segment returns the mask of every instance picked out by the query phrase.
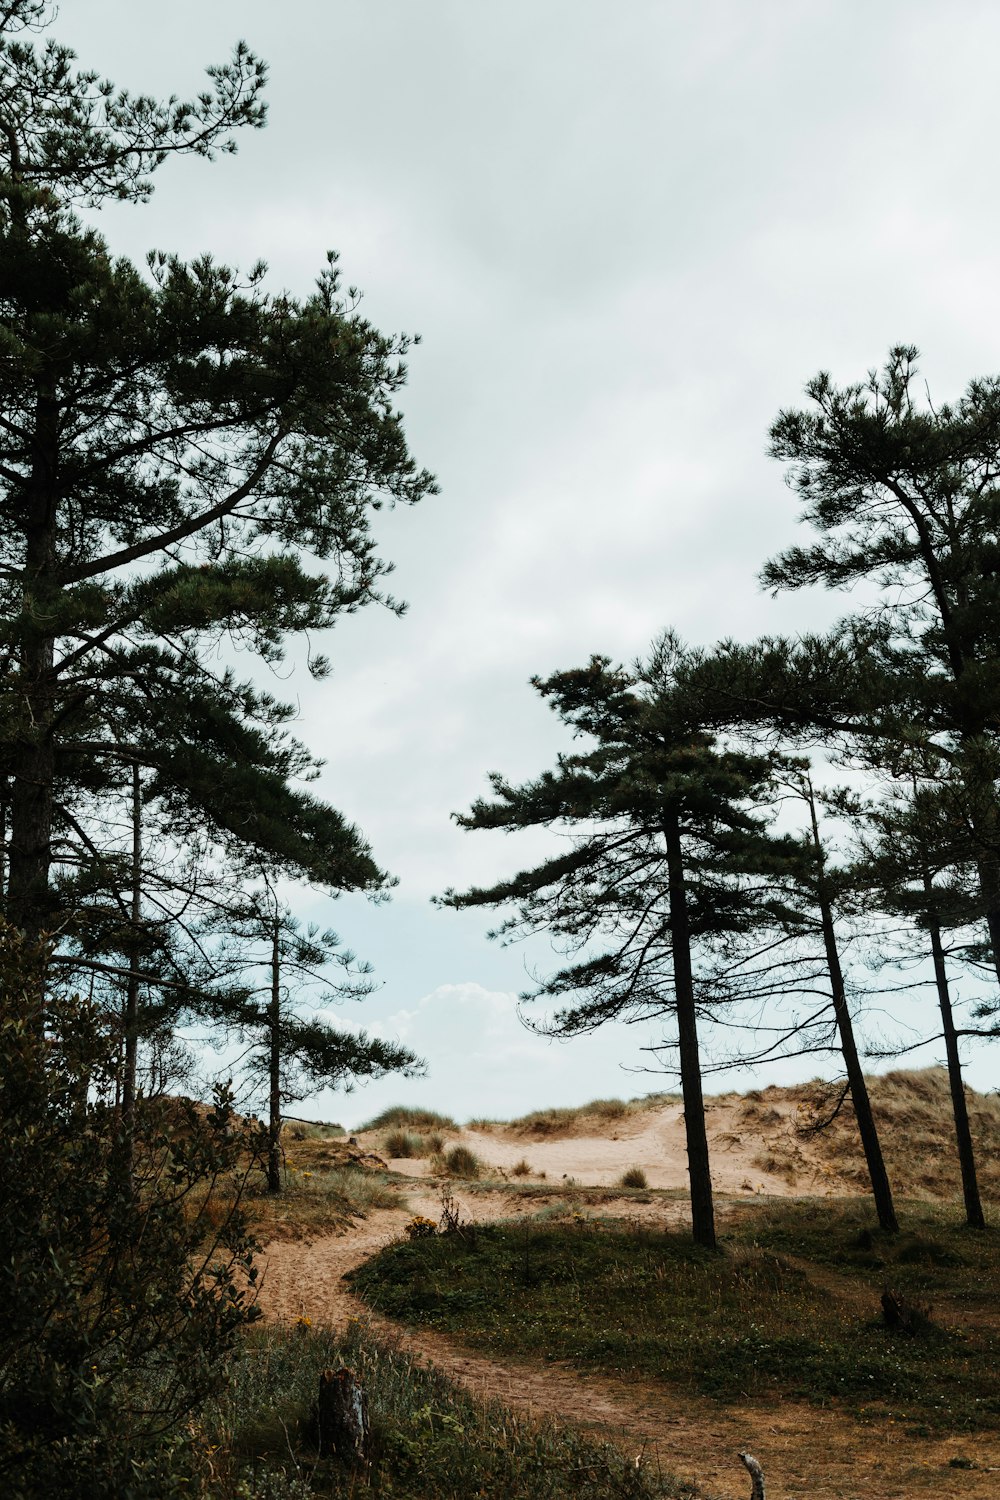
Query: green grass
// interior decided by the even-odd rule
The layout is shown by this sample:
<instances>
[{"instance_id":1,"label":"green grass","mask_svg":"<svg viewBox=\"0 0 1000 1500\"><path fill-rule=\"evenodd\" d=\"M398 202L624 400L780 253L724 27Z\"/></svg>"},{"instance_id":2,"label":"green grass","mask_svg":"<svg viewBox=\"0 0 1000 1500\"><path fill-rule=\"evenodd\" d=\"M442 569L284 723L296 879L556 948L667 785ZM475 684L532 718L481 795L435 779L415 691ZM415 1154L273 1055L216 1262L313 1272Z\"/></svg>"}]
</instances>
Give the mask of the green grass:
<instances>
[{"instance_id":1,"label":"green grass","mask_svg":"<svg viewBox=\"0 0 1000 1500\"><path fill-rule=\"evenodd\" d=\"M221 1500L304 1500L311 1496L349 1497L390 1496L395 1500L467 1500L471 1497L504 1495L505 1500L680 1500L693 1494L689 1488L636 1466L615 1448L583 1439L571 1429L519 1419L501 1405L479 1401L403 1353L375 1341L354 1323L345 1341L328 1330L249 1332L238 1349L229 1393L208 1416L197 1439L212 1455L216 1481L211 1493ZM333 1460L318 1461L304 1434L321 1369L344 1362L356 1370L368 1393L372 1430L372 1464L369 1472L350 1471Z\"/></svg>"},{"instance_id":2,"label":"green grass","mask_svg":"<svg viewBox=\"0 0 1000 1500\"><path fill-rule=\"evenodd\" d=\"M894 1245L868 1229L863 1206L795 1205L745 1214L717 1255L698 1250L682 1235L631 1229L578 1216L573 1224L513 1224L479 1227L474 1237L445 1236L391 1247L354 1273L354 1287L369 1303L392 1316L444 1328L493 1353L569 1360L599 1371L653 1378L728 1401L781 1396L842 1404L862 1416L892 1416L922 1429L965 1430L1000 1426L1000 1392L995 1381L1000 1353L1000 1237L950 1228L941 1213L921 1205L908 1215L917 1225ZM881 1319L880 1294L886 1282L905 1296L931 1303L932 1328L916 1338L888 1332Z\"/></svg>"}]
</instances>

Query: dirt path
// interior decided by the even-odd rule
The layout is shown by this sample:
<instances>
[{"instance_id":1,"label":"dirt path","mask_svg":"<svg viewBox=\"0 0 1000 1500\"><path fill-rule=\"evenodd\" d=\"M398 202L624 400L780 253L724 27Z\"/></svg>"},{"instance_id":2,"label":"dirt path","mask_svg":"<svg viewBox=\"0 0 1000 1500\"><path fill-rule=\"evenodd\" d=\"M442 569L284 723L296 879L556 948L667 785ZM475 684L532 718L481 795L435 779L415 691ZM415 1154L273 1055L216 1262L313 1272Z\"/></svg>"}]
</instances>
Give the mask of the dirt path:
<instances>
[{"instance_id":1,"label":"dirt path","mask_svg":"<svg viewBox=\"0 0 1000 1500\"><path fill-rule=\"evenodd\" d=\"M569 1422L615 1442L647 1464L696 1481L717 1500L746 1500L749 1484L734 1455L748 1447L763 1463L770 1500L948 1500L993 1500L1000 1491L1000 1440L993 1434L932 1439L911 1436L890 1422L861 1426L835 1409L791 1401L725 1407L654 1384L583 1374L569 1365L519 1360L501 1362L468 1350L446 1335L420 1328L402 1329L370 1312L349 1290L341 1277L400 1234L412 1212L438 1217L438 1200L410 1194L410 1210L379 1210L349 1233L296 1242L278 1241L269 1246L262 1301L267 1317L288 1322L302 1316L340 1328L352 1317L364 1322L485 1399L497 1399L521 1413ZM511 1216L512 1199L499 1194L475 1199L475 1217L480 1220ZM975 1469L951 1468L952 1458L973 1459ZM665 1205L656 1209L661 1223Z\"/></svg>"}]
</instances>

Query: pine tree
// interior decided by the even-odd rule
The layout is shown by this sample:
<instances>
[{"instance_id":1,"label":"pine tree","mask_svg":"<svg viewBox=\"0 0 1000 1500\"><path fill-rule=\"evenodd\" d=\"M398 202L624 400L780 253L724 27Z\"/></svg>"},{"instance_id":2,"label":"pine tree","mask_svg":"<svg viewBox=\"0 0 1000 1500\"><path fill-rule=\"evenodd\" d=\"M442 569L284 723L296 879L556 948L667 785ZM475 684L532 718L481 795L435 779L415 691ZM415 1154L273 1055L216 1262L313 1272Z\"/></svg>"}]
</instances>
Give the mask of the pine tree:
<instances>
[{"instance_id":1,"label":"pine tree","mask_svg":"<svg viewBox=\"0 0 1000 1500\"><path fill-rule=\"evenodd\" d=\"M699 1009L693 953L724 936L752 933L767 903L767 885L755 878L771 869L774 853L756 807L768 793L770 759L721 747L701 729L673 685L685 652L670 634L659 642L646 666L635 674L612 668L608 658L594 657L587 667L532 681L570 729L595 741L593 749L560 756L556 769L518 787L492 774L493 800L476 802L457 822L470 829L558 826L570 832L570 849L490 887L445 893L441 903L457 908L494 906L514 908L495 936L543 931L581 956L552 974L528 999L555 999L563 1004L543 1029L569 1037L619 1017L663 1017L673 1026L683 1094L694 1239L713 1247L715 1228L698 1033Z\"/></svg>"},{"instance_id":2,"label":"pine tree","mask_svg":"<svg viewBox=\"0 0 1000 1500\"><path fill-rule=\"evenodd\" d=\"M189 264L157 253L143 275L74 219L65 204L146 196L150 174L169 154L230 149L234 126L261 124L263 67L241 46L229 67L212 70L213 90L192 106L135 99L72 69L72 55L51 43L40 54L9 31L45 19L44 7L26 2L5 7L0 61L6 88L0 112L0 774L8 839L6 910L28 934L63 924L51 871L67 848L83 860L78 803L114 784L120 755L150 773L162 802L208 824L225 844L248 844L294 871L338 888L374 889L384 880L358 831L292 782L314 766L282 729L291 710L209 663L207 648L230 639L274 663L293 633L328 628L341 614L378 599L394 608L370 531L371 512L387 501L416 502L434 486L409 457L394 399L405 377L406 338L385 338L359 315L355 290L343 291L332 255L310 296L267 295L260 265L245 277L205 256Z\"/></svg>"},{"instance_id":3,"label":"pine tree","mask_svg":"<svg viewBox=\"0 0 1000 1500\"><path fill-rule=\"evenodd\" d=\"M416 1077L425 1065L405 1046L330 1023L316 1012L342 999L362 999L373 991L370 965L359 964L334 931L301 927L276 892L273 880L265 874L255 886L245 886L238 900L216 911L204 936L208 938L212 929L221 932L224 940L212 955L218 982L206 987L201 1004L205 1016L251 1044L239 1068L254 1090L264 1089L267 1099L267 1175L269 1192L281 1192L281 1132L284 1105L329 1087L350 1091L358 1079L378 1079L393 1071ZM342 972L335 982L328 975L334 966ZM313 1014L303 1014L304 1003Z\"/></svg>"},{"instance_id":4,"label":"pine tree","mask_svg":"<svg viewBox=\"0 0 1000 1500\"><path fill-rule=\"evenodd\" d=\"M961 785L984 916L989 928L995 965L1000 976L1000 813L995 790L1000 759L996 728L1000 705L1000 493L995 480L1000 464L1000 378L975 380L955 405L921 404L916 395L916 350L899 346L882 372L871 372L864 383L839 389L822 373L807 386L812 408L782 412L771 429L771 454L790 465L789 481L802 502L802 517L819 535L811 546L789 548L765 567L762 580L771 589L799 589L819 582L830 588L849 588L866 579L883 590L878 607L844 626L829 643L782 650L779 643L767 643L757 666L767 658L771 674L747 685L760 713L763 698L780 701L779 677L792 687L791 697L778 708L787 725L831 728L867 743L870 756L881 740L897 756L901 745L918 745Z\"/></svg>"}]
</instances>

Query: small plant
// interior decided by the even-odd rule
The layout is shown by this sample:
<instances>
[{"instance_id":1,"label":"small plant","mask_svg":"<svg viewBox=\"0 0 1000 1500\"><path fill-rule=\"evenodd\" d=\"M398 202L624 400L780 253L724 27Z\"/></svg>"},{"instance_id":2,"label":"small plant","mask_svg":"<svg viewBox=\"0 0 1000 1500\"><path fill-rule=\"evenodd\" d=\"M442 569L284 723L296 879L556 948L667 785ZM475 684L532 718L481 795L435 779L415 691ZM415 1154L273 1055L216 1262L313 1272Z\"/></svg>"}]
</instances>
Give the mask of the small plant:
<instances>
[{"instance_id":1,"label":"small plant","mask_svg":"<svg viewBox=\"0 0 1000 1500\"><path fill-rule=\"evenodd\" d=\"M405 1227L405 1231L409 1239L414 1240L434 1236L437 1232L437 1225L434 1221L424 1216L416 1215Z\"/></svg>"},{"instance_id":2,"label":"small plant","mask_svg":"<svg viewBox=\"0 0 1000 1500\"><path fill-rule=\"evenodd\" d=\"M467 1146L458 1145L451 1148L444 1157L445 1170L452 1176L470 1179L475 1179L479 1177L481 1172L481 1163L479 1159Z\"/></svg>"},{"instance_id":3,"label":"small plant","mask_svg":"<svg viewBox=\"0 0 1000 1500\"><path fill-rule=\"evenodd\" d=\"M628 1169L619 1180L619 1186L624 1188L639 1189L644 1189L648 1187L648 1180L645 1172L641 1167L633 1166Z\"/></svg>"},{"instance_id":4,"label":"small plant","mask_svg":"<svg viewBox=\"0 0 1000 1500\"><path fill-rule=\"evenodd\" d=\"M383 1150L387 1159L404 1159L418 1157L424 1155L424 1145L419 1137L400 1129L393 1129L385 1138L383 1145Z\"/></svg>"},{"instance_id":5,"label":"small plant","mask_svg":"<svg viewBox=\"0 0 1000 1500\"><path fill-rule=\"evenodd\" d=\"M515 1177L524 1177L532 1175L532 1168L526 1159L522 1157L511 1169L511 1175Z\"/></svg>"},{"instance_id":6,"label":"small plant","mask_svg":"<svg viewBox=\"0 0 1000 1500\"><path fill-rule=\"evenodd\" d=\"M442 1211L440 1223L440 1231L442 1235L457 1235L474 1243L476 1238L476 1226L470 1221L462 1219L460 1206L452 1194L444 1189L441 1199Z\"/></svg>"}]
</instances>

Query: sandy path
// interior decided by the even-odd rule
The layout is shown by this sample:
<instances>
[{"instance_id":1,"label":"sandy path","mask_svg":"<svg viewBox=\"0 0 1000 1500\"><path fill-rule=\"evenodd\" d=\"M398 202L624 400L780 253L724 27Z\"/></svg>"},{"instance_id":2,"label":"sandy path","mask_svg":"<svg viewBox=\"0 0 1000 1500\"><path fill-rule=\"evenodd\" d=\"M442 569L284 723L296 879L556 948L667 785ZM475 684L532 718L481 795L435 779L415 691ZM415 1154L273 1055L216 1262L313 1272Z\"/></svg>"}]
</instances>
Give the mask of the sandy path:
<instances>
[{"instance_id":1,"label":"sandy path","mask_svg":"<svg viewBox=\"0 0 1000 1500\"><path fill-rule=\"evenodd\" d=\"M454 1340L431 1330L398 1327L371 1313L351 1293L341 1277L400 1234L412 1212L436 1218L441 1208L436 1197L410 1195L410 1210L379 1210L348 1234L323 1236L310 1242L275 1241L266 1249L266 1276L261 1300L268 1317L284 1322L302 1316L337 1327L357 1317L483 1398L497 1399L528 1416L549 1416L578 1425L616 1442L645 1463L697 1481L718 1500L747 1500L748 1482L734 1455L747 1447L763 1462L770 1500L904 1500L935 1496L936 1500L993 1500L1000 1491L1000 1441L995 1434L929 1439L911 1437L891 1423L862 1426L833 1409L790 1401L725 1407L658 1386L581 1373L567 1365L520 1360L501 1362L463 1348ZM510 1216L518 1205L508 1194L471 1197L468 1206L479 1221ZM653 1204L658 1221L685 1215L686 1205ZM951 1469L948 1459L968 1456L976 1462L975 1470Z\"/></svg>"}]
</instances>

